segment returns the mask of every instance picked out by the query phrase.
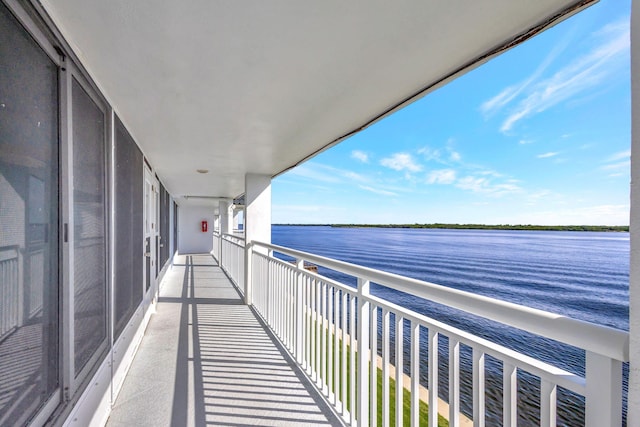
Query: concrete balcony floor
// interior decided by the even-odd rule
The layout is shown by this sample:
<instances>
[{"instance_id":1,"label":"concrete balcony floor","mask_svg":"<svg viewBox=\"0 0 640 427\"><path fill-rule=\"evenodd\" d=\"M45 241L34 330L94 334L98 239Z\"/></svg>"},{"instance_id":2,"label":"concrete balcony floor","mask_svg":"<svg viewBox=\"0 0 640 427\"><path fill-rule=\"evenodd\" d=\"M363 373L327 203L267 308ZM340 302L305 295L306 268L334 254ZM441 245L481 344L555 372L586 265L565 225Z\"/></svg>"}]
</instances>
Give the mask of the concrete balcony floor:
<instances>
[{"instance_id":1,"label":"concrete balcony floor","mask_svg":"<svg viewBox=\"0 0 640 427\"><path fill-rule=\"evenodd\" d=\"M165 276L157 305L157 312L153 315L107 424L112 427L129 426L264 426L343 425L287 354L249 307L242 304L239 294L210 255L189 255L178 257L174 266Z\"/></svg>"}]
</instances>

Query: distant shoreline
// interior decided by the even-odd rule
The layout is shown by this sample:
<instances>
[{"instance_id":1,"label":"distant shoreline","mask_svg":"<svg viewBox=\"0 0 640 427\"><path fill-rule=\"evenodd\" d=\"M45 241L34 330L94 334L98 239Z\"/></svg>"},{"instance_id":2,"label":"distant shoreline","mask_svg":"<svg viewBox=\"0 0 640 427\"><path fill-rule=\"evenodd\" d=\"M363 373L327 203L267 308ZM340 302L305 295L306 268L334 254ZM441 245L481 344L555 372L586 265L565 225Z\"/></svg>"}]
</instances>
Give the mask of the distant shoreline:
<instances>
[{"instance_id":1,"label":"distant shoreline","mask_svg":"<svg viewBox=\"0 0 640 427\"><path fill-rule=\"evenodd\" d=\"M541 231L570 231L593 232L629 232L629 226L611 226L589 225L559 225L555 226L551 225L517 225L505 224L497 225L475 224L454 224L434 223L432 224L271 224L275 226L321 226L337 228L388 228L411 229L452 229L475 230L492 230Z\"/></svg>"}]
</instances>

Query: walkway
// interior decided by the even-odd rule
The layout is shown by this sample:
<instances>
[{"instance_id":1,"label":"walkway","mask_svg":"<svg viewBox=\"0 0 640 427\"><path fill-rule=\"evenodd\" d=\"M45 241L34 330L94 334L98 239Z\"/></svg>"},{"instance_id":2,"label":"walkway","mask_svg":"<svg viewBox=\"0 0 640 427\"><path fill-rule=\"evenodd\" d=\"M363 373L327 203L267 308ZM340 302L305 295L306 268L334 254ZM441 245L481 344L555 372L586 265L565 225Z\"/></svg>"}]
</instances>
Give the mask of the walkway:
<instances>
[{"instance_id":1,"label":"walkway","mask_svg":"<svg viewBox=\"0 0 640 427\"><path fill-rule=\"evenodd\" d=\"M156 313L152 317L135 359L116 402L107 426L243 426L313 426L342 425L248 306L242 304L239 294L210 255L190 255L181 257L165 276L161 290Z\"/></svg>"}]
</instances>

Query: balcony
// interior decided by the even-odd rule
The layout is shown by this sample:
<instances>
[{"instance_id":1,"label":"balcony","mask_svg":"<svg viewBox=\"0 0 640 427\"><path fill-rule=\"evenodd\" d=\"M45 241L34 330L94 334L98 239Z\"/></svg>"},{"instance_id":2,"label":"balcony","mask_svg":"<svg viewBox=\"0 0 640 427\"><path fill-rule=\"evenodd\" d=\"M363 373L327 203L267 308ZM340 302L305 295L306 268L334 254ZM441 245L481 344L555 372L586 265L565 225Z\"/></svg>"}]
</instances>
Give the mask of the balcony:
<instances>
[{"instance_id":1,"label":"balcony","mask_svg":"<svg viewBox=\"0 0 640 427\"><path fill-rule=\"evenodd\" d=\"M256 242L248 249L240 236L214 233L214 250L220 257L221 269L209 255L181 256L164 280L154 320L150 324L113 411L109 425L134 425L139 419L153 420L154 425L214 424L317 425L403 425L480 425L498 416L505 425L518 425L518 375L525 373L540 380L535 396L527 396L541 405L522 415L527 420L538 419L541 426L556 426L559 407L582 414L587 426L620 425L622 421L622 363L628 361L628 333L560 316L278 246ZM370 293L371 282L440 303L583 349L586 353L586 374L581 376L409 310ZM303 268L307 262L357 277L357 289ZM489 357L500 362L502 375L501 391L492 381L485 365ZM245 269L245 249L250 257L251 288L240 289ZM470 396L473 413L466 417L460 407ZM486 400L501 401L501 414ZM462 354L470 354L470 369L466 369ZM249 291L252 307L242 304ZM282 259L284 255L294 259L294 264ZM470 382L462 379L470 374Z\"/></svg>"},{"instance_id":2,"label":"balcony","mask_svg":"<svg viewBox=\"0 0 640 427\"><path fill-rule=\"evenodd\" d=\"M0 5L0 63L6 72L0 80L0 305L0 425L69 426L140 424L143 419L154 425L261 424L437 425L440 416L451 425L518 424L521 374L534 378L537 385L526 397L538 423L548 427L562 421L563 408L576 406L589 427L620 426L623 409L622 363L629 361L629 425L637 425L640 412L640 337L638 187L632 186L630 304L630 334L271 244L271 180L511 48L592 5L596 0L449 2L411 0L405 3L373 2L367 5L336 1L316 2L311 8L294 1L264 2L89 2L82 0L1 0ZM585 372L570 372L443 322L406 309L375 293L379 286L433 302L578 348L586 355ZM354 283L341 283L304 268L306 263L347 274ZM244 209L245 239L232 235L234 206ZM638 63L638 11L633 16L632 63ZM632 173L634 183L640 179L635 140ZM207 231L217 220L220 234ZM640 75L634 67L634 88Z\"/></svg>"}]
</instances>

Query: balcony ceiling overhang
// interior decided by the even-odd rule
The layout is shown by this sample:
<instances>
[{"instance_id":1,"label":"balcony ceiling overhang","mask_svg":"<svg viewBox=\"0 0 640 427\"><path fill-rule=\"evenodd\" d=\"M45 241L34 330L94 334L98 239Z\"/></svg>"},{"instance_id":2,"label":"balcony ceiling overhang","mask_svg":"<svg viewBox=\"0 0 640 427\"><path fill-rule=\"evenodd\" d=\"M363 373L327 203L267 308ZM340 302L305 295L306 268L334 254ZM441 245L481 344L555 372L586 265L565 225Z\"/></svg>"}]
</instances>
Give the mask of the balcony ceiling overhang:
<instances>
[{"instance_id":1,"label":"balcony ceiling overhang","mask_svg":"<svg viewBox=\"0 0 640 427\"><path fill-rule=\"evenodd\" d=\"M386 1L263 1L41 0L41 3L128 128L172 195L187 195L233 197L244 192L244 173L276 175L409 103L532 34L554 24L594 2L590 0L425 0L390 2ZM209 174L199 174L195 169L209 169Z\"/></svg>"}]
</instances>

